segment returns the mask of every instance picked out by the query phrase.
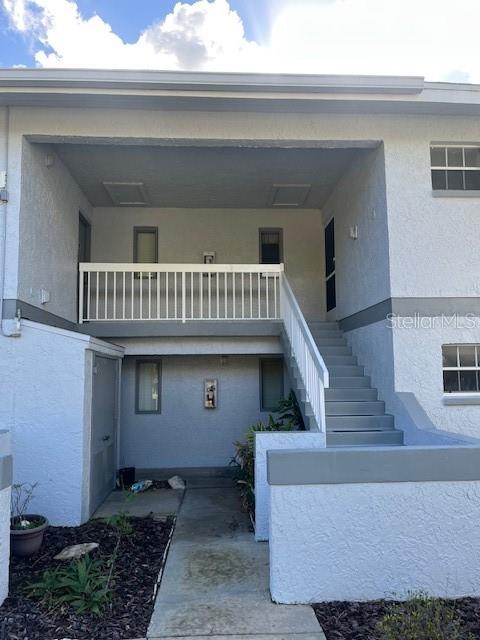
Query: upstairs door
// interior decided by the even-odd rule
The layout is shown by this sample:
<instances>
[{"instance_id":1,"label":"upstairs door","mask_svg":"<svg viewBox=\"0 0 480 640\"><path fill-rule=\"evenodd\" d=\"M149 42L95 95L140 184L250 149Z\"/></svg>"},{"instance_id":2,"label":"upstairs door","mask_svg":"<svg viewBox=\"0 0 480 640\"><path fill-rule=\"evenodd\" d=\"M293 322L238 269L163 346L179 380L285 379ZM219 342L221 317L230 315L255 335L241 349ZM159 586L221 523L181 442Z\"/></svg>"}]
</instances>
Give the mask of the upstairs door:
<instances>
[{"instance_id":1,"label":"upstairs door","mask_svg":"<svg viewBox=\"0 0 480 640\"><path fill-rule=\"evenodd\" d=\"M115 486L116 472L116 443L117 421L118 365L118 360L96 355L94 356L93 379L92 415L90 470L90 515L100 505Z\"/></svg>"},{"instance_id":2,"label":"upstairs door","mask_svg":"<svg viewBox=\"0 0 480 640\"><path fill-rule=\"evenodd\" d=\"M334 219L332 218L325 228L324 234L325 250L325 269L326 291L326 307L327 313L336 307L336 292L335 269L335 242Z\"/></svg>"},{"instance_id":3,"label":"upstairs door","mask_svg":"<svg viewBox=\"0 0 480 640\"><path fill-rule=\"evenodd\" d=\"M78 249L78 264L82 262L90 262L91 257L90 253L91 241L91 225L80 213L79 216ZM79 287L83 286L85 291L85 282L80 283L78 280L77 289L77 307L78 309L79 291ZM87 303L86 297L84 297L83 312L84 318L86 313ZM84 274L84 280L86 280L87 274Z\"/></svg>"}]
</instances>

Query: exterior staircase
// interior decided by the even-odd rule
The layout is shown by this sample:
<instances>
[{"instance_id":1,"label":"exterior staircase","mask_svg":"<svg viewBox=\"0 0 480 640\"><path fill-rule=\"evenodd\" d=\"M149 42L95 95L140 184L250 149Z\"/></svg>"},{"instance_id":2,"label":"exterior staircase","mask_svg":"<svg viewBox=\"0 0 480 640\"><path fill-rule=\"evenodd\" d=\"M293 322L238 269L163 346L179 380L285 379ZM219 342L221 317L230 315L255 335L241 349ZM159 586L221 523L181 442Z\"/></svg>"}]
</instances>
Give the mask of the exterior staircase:
<instances>
[{"instance_id":1,"label":"exterior staircase","mask_svg":"<svg viewBox=\"0 0 480 640\"><path fill-rule=\"evenodd\" d=\"M330 386L325 391L326 422L327 432L327 446L403 445L403 431L395 429L393 416L385 413L385 403L378 400L377 390L371 386L370 378L364 375L364 367L360 366L337 322L310 322L309 327L322 357L329 372ZM294 365L291 367L293 377L296 381L299 398L307 420L310 420L309 406L305 401L302 385L298 378L298 371Z\"/></svg>"}]
</instances>

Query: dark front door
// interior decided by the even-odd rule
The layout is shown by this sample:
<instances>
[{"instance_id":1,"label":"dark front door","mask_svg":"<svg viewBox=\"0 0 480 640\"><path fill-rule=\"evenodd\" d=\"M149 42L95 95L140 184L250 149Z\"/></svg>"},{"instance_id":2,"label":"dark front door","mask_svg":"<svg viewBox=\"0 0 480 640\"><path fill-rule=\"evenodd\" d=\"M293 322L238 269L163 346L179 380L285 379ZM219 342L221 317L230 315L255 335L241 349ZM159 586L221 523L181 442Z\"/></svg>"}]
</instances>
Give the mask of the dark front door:
<instances>
[{"instance_id":1,"label":"dark front door","mask_svg":"<svg viewBox=\"0 0 480 640\"><path fill-rule=\"evenodd\" d=\"M325 228L325 267L326 289L326 306L327 312L335 308L336 306L336 293L335 270L335 242L334 221L333 217Z\"/></svg>"},{"instance_id":2,"label":"dark front door","mask_svg":"<svg viewBox=\"0 0 480 640\"><path fill-rule=\"evenodd\" d=\"M79 216L78 250L78 263L85 262L90 262L91 232L91 225L80 213ZM87 305L87 301L84 296L83 311L83 316L85 317ZM78 287L83 286L85 292L85 281L76 286ZM77 290L77 301L79 298L79 290ZM84 281L86 278L87 274L84 274Z\"/></svg>"}]
</instances>

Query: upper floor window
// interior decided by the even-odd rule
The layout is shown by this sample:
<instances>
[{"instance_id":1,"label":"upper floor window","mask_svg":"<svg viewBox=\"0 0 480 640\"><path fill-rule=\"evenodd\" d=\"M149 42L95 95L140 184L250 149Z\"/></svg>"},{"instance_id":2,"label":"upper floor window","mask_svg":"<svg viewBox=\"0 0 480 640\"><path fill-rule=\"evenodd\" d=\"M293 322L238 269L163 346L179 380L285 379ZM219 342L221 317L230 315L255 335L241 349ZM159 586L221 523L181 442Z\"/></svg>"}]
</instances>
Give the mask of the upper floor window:
<instances>
[{"instance_id":1,"label":"upper floor window","mask_svg":"<svg viewBox=\"0 0 480 640\"><path fill-rule=\"evenodd\" d=\"M479 384L480 380L480 345L442 345L444 393L461 392L479 392L480 388Z\"/></svg>"},{"instance_id":2,"label":"upper floor window","mask_svg":"<svg viewBox=\"0 0 480 640\"><path fill-rule=\"evenodd\" d=\"M433 190L480 191L480 146L474 146L432 145L430 149L432 186Z\"/></svg>"},{"instance_id":3,"label":"upper floor window","mask_svg":"<svg viewBox=\"0 0 480 640\"><path fill-rule=\"evenodd\" d=\"M134 227L134 245L133 258L135 263L154 263L158 262L158 231L157 227Z\"/></svg>"},{"instance_id":4,"label":"upper floor window","mask_svg":"<svg viewBox=\"0 0 480 640\"><path fill-rule=\"evenodd\" d=\"M259 229L260 253L260 260L261 264L278 264L282 262L283 258L283 234L282 229Z\"/></svg>"}]
</instances>

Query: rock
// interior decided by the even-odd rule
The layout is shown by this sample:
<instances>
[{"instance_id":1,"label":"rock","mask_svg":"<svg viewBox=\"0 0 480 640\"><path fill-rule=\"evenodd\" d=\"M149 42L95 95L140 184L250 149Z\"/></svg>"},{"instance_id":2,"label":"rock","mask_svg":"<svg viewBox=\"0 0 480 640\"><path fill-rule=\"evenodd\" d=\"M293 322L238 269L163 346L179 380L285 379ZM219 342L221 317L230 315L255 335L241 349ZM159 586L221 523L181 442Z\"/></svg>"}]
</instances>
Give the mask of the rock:
<instances>
[{"instance_id":1,"label":"rock","mask_svg":"<svg viewBox=\"0 0 480 640\"><path fill-rule=\"evenodd\" d=\"M153 515L153 519L155 522L159 522L164 523L168 522L170 516L166 515L156 514Z\"/></svg>"},{"instance_id":2,"label":"rock","mask_svg":"<svg viewBox=\"0 0 480 640\"><path fill-rule=\"evenodd\" d=\"M185 481L179 476L177 475L168 479L168 483L171 488L173 489L177 489L184 490L186 487Z\"/></svg>"},{"instance_id":3,"label":"rock","mask_svg":"<svg viewBox=\"0 0 480 640\"><path fill-rule=\"evenodd\" d=\"M62 561L66 560L77 559L85 555L90 552L99 547L99 543L83 543L66 547L58 554L53 559Z\"/></svg>"}]
</instances>

